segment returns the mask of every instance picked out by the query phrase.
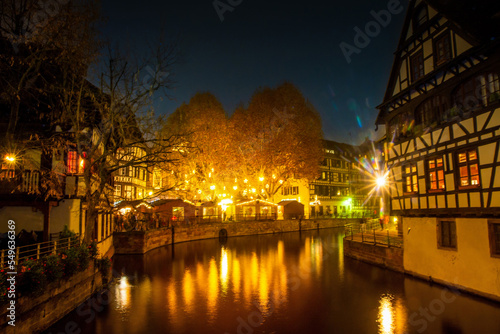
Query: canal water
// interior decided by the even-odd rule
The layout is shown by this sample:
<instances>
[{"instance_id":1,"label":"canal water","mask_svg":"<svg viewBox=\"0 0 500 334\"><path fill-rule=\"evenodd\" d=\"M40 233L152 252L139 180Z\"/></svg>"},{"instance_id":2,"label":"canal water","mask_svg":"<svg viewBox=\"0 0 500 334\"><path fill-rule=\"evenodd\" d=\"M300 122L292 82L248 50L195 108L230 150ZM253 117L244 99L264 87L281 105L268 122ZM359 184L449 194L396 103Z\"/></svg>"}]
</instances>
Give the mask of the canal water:
<instances>
[{"instance_id":1,"label":"canal water","mask_svg":"<svg viewBox=\"0 0 500 334\"><path fill-rule=\"evenodd\" d=\"M215 239L184 243L153 250L143 256L115 256L113 263L114 273L118 278L108 291L91 299L53 326L47 333L87 333L110 334L167 333L392 333L500 333L500 304L488 301L374 266L344 257L342 244L343 232L340 228L324 230L231 238L223 242Z\"/></svg>"}]
</instances>

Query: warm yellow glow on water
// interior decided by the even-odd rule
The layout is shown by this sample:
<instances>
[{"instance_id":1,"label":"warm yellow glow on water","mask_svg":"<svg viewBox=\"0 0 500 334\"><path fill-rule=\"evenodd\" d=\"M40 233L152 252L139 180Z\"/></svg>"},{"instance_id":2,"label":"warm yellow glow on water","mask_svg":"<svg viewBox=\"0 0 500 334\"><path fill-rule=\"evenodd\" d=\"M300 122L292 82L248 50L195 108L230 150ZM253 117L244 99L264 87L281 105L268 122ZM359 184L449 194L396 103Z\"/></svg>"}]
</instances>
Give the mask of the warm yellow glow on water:
<instances>
[{"instance_id":1,"label":"warm yellow glow on water","mask_svg":"<svg viewBox=\"0 0 500 334\"><path fill-rule=\"evenodd\" d=\"M207 307L209 314L209 320L214 321L217 313L217 305L219 290L218 277L217 266L216 262L214 258L211 258L209 266L208 280L207 301Z\"/></svg>"},{"instance_id":2,"label":"warm yellow glow on water","mask_svg":"<svg viewBox=\"0 0 500 334\"><path fill-rule=\"evenodd\" d=\"M392 295L383 295L380 300L379 311L377 322L379 322L379 334L390 334L394 333L394 311L392 303L393 297Z\"/></svg>"},{"instance_id":3,"label":"warm yellow glow on water","mask_svg":"<svg viewBox=\"0 0 500 334\"><path fill-rule=\"evenodd\" d=\"M130 306L131 292L131 287L133 287L129 284L127 276L123 276L120 278L120 282L117 286L117 304L120 310L123 311L128 311L128 310Z\"/></svg>"},{"instance_id":4,"label":"warm yellow glow on water","mask_svg":"<svg viewBox=\"0 0 500 334\"><path fill-rule=\"evenodd\" d=\"M185 272L183 282L183 295L184 299L185 309L188 313L192 313L193 311L194 288L194 284L191 272L187 269Z\"/></svg>"},{"instance_id":5,"label":"warm yellow glow on water","mask_svg":"<svg viewBox=\"0 0 500 334\"><path fill-rule=\"evenodd\" d=\"M379 304L379 310L377 320L379 329L378 334L402 334L407 333L407 329L408 313L404 303L401 298L390 294L385 294L380 297Z\"/></svg>"},{"instance_id":6,"label":"warm yellow glow on water","mask_svg":"<svg viewBox=\"0 0 500 334\"><path fill-rule=\"evenodd\" d=\"M240 296L241 282L240 262L236 259L233 260L232 269L232 278L233 292L235 297L235 301L238 301Z\"/></svg>"},{"instance_id":7,"label":"warm yellow glow on water","mask_svg":"<svg viewBox=\"0 0 500 334\"><path fill-rule=\"evenodd\" d=\"M113 264L122 275L111 288L108 306L104 312L100 310L99 295L90 300L95 306L95 324L89 330L97 334L128 333L132 334L155 333L304 333L326 334L334 332L345 333L359 333L398 334L424 332L430 334L441 333L449 328L455 328L464 333L485 333L497 328L500 310L463 295L454 296L453 292L419 281L344 257L342 245L344 232L340 229L305 231L301 233L282 233L266 236L233 238L221 243L217 239L182 243L149 252L143 256L117 256ZM73 320L82 325L88 318L74 312ZM429 322L420 311L420 307L428 309L434 320ZM49 330L54 333L65 332L66 319L60 326ZM445 303L446 309L438 315L431 312L438 310L438 303ZM452 297L457 302L447 303ZM481 322L475 321L480 316Z\"/></svg>"},{"instance_id":8,"label":"warm yellow glow on water","mask_svg":"<svg viewBox=\"0 0 500 334\"><path fill-rule=\"evenodd\" d=\"M223 247L221 250L221 262L220 267L221 265L220 274L221 286L223 294L227 293L228 281L228 255L227 250Z\"/></svg>"}]
</instances>

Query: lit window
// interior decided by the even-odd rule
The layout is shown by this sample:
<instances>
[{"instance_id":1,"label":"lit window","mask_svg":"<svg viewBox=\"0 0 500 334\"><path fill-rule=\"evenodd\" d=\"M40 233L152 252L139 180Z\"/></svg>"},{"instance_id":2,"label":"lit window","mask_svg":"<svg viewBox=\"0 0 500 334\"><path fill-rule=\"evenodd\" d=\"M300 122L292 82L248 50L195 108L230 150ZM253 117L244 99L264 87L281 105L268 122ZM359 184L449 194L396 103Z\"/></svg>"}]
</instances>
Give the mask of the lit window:
<instances>
[{"instance_id":1,"label":"lit window","mask_svg":"<svg viewBox=\"0 0 500 334\"><path fill-rule=\"evenodd\" d=\"M77 151L68 151L67 162L67 172L71 174L74 174L78 172L78 155Z\"/></svg>"},{"instance_id":2,"label":"lit window","mask_svg":"<svg viewBox=\"0 0 500 334\"><path fill-rule=\"evenodd\" d=\"M427 160L428 189L432 191L444 190L445 188L444 172L443 157Z\"/></svg>"},{"instance_id":3,"label":"lit window","mask_svg":"<svg viewBox=\"0 0 500 334\"><path fill-rule=\"evenodd\" d=\"M478 161L477 151L475 149L462 152L458 154L459 185L459 187L478 187L480 184L479 174Z\"/></svg>"},{"instance_id":4,"label":"lit window","mask_svg":"<svg viewBox=\"0 0 500 334\"><path fill-rule=\"evenodd\" d=\"M84 152L82 153L83 157L79 159L78 169L78 173L83 173L85 168L85 162L86 164L85 158L86 160L87 156L86 152Z\"/></svg>"},{"instance_id":5,"label":"lit window","mask_svg":"<svg viewBox=\"0 0 500 334\"><path fill-rule=\"evenodd\" d=\"M114 196L119 198L120 196L121 198L121 185L115 185L115 191Z\"/></svg>"},{"instance_id":6,"label":"lit window","mask_svg":"<svg viewBox=\"0 0 500 334\"><path fill-rule=\"evenodd\" d=\"M404 192L407 193L414 193L418 192L418 179L417 168L415 164L408 164L404 166L403 167Z\"/></svg>"}]
</instances>

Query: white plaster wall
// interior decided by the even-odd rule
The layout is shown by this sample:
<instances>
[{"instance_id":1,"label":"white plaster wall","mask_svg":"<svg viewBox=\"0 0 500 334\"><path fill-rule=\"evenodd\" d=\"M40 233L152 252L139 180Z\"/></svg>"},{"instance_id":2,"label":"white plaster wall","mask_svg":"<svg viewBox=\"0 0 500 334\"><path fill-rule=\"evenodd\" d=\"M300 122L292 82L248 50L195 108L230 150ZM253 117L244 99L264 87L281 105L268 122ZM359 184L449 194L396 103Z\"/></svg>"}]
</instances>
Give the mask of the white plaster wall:
<instances>
[{"instance_id":1,"label":"white plaster wall","mask_svg":"<svg viewBox=\"0 0 500 334\"><path fill-rule=\"evenodd\" d=\"M404 259L404 266L406 271L471 289L483 293L500 297L500 258L493 258L490 254L487 219L474 219L464 218L456 219L457 239L457 250L438 249L437 236L437 218L415 218L403 217Z\"/></svg>"},{"instance_id":2,"label":"white plaster wall","mask_svg":"<svg viewBox=\"0 0 500 334\"><path fill-rule=\"evenodd\" d=\"M20 232L23 229L30 231L32 230L37 231L43 231L43 214L40 210L35 210L28 206L26 207L5 207L0 209L0 232L4 233L8 231L8 220L13 220L16 224L16 234Z\"/></svg>"}]
</instances>

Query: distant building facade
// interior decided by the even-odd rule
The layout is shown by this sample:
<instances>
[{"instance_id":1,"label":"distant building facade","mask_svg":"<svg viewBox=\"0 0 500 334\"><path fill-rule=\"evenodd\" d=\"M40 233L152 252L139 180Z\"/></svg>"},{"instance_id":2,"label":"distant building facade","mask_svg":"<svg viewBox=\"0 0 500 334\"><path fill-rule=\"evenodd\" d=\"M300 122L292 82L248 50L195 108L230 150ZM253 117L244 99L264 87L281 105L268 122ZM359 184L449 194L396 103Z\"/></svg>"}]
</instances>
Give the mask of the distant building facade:
<instances>
[{"instance_id":1,"label":"distant building facade","mask_svg":"<svg viewBox=\"0 0 500 334\"><path fill-rule=\"evenodd\" d=\"M316 180L309 182L305 180L292 180L283 186L279 193L275 195L274 201L278 202L282 200L296 200L305 206L305 217L370 217L378 214L380 201L377 194L369 198L368 194L372 188L372 178L367 173L363 172L363 168L359 162L362 157L373 154L368 148L323 140L325 158L319 166L319 176Z\"/></svg>"}]
</instances>

